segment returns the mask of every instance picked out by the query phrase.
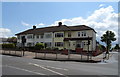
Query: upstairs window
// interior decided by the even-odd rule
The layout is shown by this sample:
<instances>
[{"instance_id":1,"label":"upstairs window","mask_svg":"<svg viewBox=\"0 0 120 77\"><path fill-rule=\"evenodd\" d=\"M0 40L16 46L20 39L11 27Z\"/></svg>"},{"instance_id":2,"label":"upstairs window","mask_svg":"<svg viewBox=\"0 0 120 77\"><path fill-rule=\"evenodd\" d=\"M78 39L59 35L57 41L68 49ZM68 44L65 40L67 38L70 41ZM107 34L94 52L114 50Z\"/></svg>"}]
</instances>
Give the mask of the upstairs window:
<instances>
[{"instance_id":1,"label":"upstairs window","mask_svg":"<svg viewBox=\"0 0 120 77\"><path fill-rule=\"evenodd\" d=\"M28 39L32 39L33 38L32 35L28 35L27 37Z\"/></svg>"},{"instance_id":2,"label":"upstairs window","mask_svg":"<svg viewBox=\"0 0 120 77\"><path fill-rule=\"evenodd\" d=\"M36 35L36 38L39 39L39 35Z\"/></svg>"},{"instance_id":3,"label":"upstairs window","mask_svg":"<svg viewBox=\"0 0 120 77\"><path fill-rule=\"evenodd\" d=\"M43 36L45 35L41 35L41 38L45 37Z\"/></svg>"},{"instance_id":4,"label":"upstairs window","mask_svg":"<svg viewBox=\"0 0 120 77\"><path fill-rule=\"evenodd\" d=\"M68 35L68 37L71 37L71 32L69 32Z\"/></svg>"},{"instance_id":5,"label":"upstairs window","mask_svg":"<svg viewBox=\"0 0 120 77\"><path fill-rule=\"evenodd\" d=\"M16 37L19 39L20 39L20 36Z\"/></svg>"},{"instance_id":6,"label":"upstairs window","mask_svg":"<svg viewBox=\"0 0 120 77\"><path fill-rule=\"evenodd\" d=\"M55 37L63 37L63 33L57 33L56 32Z\"/></svg>"},{"instance_id":7,"label":"upstairs window","mask_svg":"<svg viewBox=\"0 0 120 77\"><path fill-rule=\"evenodd\" d=\"M82 31L82 36L86 36L86 31L84 31L83 33Z\"/></svg>"},{"instance_id":8,"label":"upstairs window","mask_svg":"<svg viewBox=\"0 0 120 77\"><path fill-rule=\"evenodd\" d=\"M84 36L86 36L86 31L84 31Z\"/></svg>"},{"instance_id":9,"label":"upstairs window","mask_svg":"<svg viewBox=\"0 0 120 77\"><path fill-rule=\"evenodd\" d=\"M45 37L47 38L51 38L53 36L50 34L46 34Z\"/></svg>"},{"instance_id":10,"label":"upstairs window","mask_svg":"<svg viewBox=\"0 0 120 77\"><path fill-rule=\"evenodd\" d=\"M80 37L80 32L78 32L78 37Z\"/></svg>"}]
</instances>

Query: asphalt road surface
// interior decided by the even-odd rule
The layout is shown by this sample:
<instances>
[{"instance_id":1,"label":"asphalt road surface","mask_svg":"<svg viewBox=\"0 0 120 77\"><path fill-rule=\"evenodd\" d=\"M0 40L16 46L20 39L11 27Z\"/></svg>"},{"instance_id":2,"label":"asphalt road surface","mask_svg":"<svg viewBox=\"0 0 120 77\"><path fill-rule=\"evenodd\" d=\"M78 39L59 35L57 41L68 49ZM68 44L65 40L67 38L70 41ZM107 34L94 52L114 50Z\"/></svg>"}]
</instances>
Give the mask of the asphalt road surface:
<instances>
[{"instance_id":1,"label":"asphalt road surface","mask_svg":"<svg viewBox=\"0 0 120 77\"><path fill-rule=\"evenodd\" d=\"M0 55L1 56L2 56L2 74L5 75L59 75L67 77L67 75L118 75L118 62L110 63L87 63L79 62L63 61L56 61L40 60L27 58L21 57L17 57L11 56Z\"/></svg>"}]
</instances>

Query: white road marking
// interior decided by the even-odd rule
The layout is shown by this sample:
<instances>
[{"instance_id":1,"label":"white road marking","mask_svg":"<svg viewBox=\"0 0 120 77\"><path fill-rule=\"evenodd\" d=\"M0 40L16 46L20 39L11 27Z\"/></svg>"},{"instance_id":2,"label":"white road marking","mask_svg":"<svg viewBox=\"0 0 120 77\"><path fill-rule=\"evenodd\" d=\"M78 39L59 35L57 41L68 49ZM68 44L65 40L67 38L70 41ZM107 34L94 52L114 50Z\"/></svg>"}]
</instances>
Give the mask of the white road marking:
<instances>
[{"instance_id":1,"label":"white road marking","mask_svg":"<svg viewBox=\"0 0 120 77\"><path fill-rule=\"evenodd\" d=\"M65 69L56 67L46 66L47 68L51 68L56 69L68 71L68 69Z\"/></svg>"},{"instance_id":2,"label":"white road marking","mask_svg":"<svg viewBox=\"0 0 120 77\"><path fill-rule=\"evenodd\" d=\"M56 67L48 66L42 65L43 67L56 69L67 71L69 70L67 69ZM33 65L35 64L33 63L28 63ZM39 67L38 63L37 65L36 63L35 65Z\"/></svg>"},{"instance_id":3,"label":"white road marking","mask_svg":"<svg viewBox=\"0 0 120 77\"><path fill-rule=\"evenodd\" d=\"M54 71L50 69L44 67L37 64L31 63L29 63L29 64L42 68L49 71L59 75L64 75L64 74Z\"/></svg>"},{"instance_id":4,"label":"white road marking","mask_svg":"<svg viewBox=\"0 0 120 77\"><path fill-rule=\"evenodd\" d=\"M24 71L36 74L41 75L46 75L42 73L41 73L28 70L16 67L12 66L4 65L7 67L9 67L15 69Z\"/></svg>"}]
</instances>

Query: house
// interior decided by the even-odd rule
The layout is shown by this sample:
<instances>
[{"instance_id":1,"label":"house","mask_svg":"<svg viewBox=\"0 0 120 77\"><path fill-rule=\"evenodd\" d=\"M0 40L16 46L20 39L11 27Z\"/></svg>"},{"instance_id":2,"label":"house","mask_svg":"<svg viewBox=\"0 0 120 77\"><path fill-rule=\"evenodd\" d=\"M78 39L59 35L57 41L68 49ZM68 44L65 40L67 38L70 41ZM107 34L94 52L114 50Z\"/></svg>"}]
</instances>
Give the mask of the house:
<instances>
[{"instance_id":1,"label":"house","mask_svg":"<svg viewBox=\"0 0 120 77\"><path fill-rule=\"evenodd\" d=\"M0 44L10 43L7 41L7 38L0 38Z\"/></svg>"},{"instance_id":2,"label":"house","mask_svg":"<svg viewBox=\"0 0 120 77\"><path fill-rule=\"evenodd\" d=\"M96 31L92 28L85 25L81 25L73 26L62 25L62 22L60 22L59 21L58 26L54 26L41 28L36 28L36 26L33 26L33 29L30 29L16 34L17 38L17 46L22 46L22 37L25 37L26 39L26 41L25 46L30 47L28 46L33 46L37 43L44 43L48 46L46 47L52 47L50 48L55 47L61 49L68 49L75 50L75 48L83 48L83 50L88 50L88 41L90 42L89 49L89 51L94 51L96 48Z\"/></svg>"}]
</instances>

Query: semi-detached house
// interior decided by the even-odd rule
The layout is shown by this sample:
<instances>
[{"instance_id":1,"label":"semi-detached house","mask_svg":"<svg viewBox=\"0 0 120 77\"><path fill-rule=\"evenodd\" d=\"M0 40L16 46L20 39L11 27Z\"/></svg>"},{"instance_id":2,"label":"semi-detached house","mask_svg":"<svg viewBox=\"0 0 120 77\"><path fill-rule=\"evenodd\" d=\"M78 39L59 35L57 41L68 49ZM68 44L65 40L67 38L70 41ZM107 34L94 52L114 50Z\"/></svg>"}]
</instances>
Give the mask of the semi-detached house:
<instances>
[{"instance_id":1,"label":"semi-detached house","mask_svg":"<svg viewBox=\"0 0 120 77\"><path fill-rule=\"evenodd\" d=\"M89 51L94 51L96 48L96 31L92 28L85 25L81 25L73 26L62 25L62 22L60 22L59 21L58 26L53 26L40 28L36 28L36 26L33 26L33 29L30 29L16 34L17 36L17 46L22 46L22 37L25 37L26 39L25 47L26 45L26 47L33 46L37 43L46 43L47 47L53 48L51 47L53 47L61 49L68 49L75 50L77 48L83 48L83 50L88 50L88 40L90 40Z\"/></svg>"}]
</instances>

